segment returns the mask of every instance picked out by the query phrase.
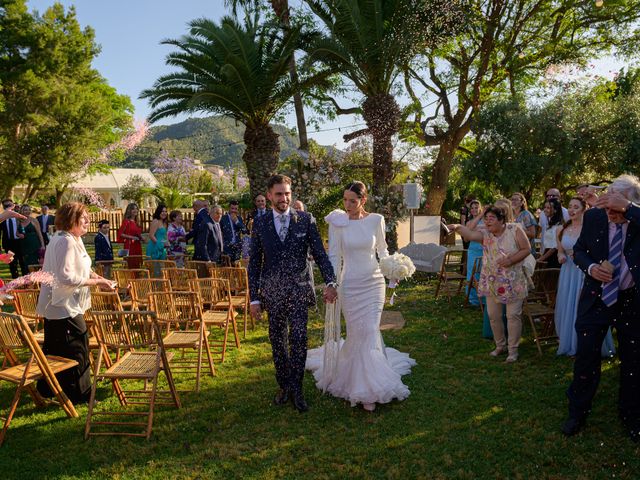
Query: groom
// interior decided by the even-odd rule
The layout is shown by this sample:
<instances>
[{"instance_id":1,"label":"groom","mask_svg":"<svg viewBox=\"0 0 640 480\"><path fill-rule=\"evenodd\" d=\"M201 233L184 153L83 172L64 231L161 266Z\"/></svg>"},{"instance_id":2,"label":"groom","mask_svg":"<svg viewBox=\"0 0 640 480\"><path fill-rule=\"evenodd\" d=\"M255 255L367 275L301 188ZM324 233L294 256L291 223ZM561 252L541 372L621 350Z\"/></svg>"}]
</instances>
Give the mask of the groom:
<instances>
[{"instance_id":1,"label":"groom","mask_svg":"<svg viewBox=\"0 0 640 480\"><path fill-rule=\"evenodd\" d=\"M295 408L301 413L309 410L303 395L302 387L307 351L307 331L308 309L315 301L306 253L310 251L325 281L324 298L326 302L333 303L337 296L334 271L324 249L314 218L305 212L297 212L290 208L291 198L291 178L281 175L274 175L269 179L267 196L274 209L262 216L256 218L253 226L250 259L248 270L252 317L258 319L263 309L268 312L269 334L279 390L273 402L278 405L286 404L291 396Z\"/></svg>"}]
</instances>

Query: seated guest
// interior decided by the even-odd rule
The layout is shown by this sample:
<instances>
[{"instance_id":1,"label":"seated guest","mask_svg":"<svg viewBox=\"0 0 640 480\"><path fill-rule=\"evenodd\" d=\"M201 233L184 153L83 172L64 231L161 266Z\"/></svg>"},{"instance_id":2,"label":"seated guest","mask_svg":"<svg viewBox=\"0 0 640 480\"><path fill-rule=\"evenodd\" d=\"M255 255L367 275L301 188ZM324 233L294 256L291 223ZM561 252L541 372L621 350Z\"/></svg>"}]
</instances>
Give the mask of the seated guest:
<instances>
[{"instance_id":1,"label":"seated guest","mask_svg":"<svg viewBox=\"0 0 640 480\"><path fill-rule=\"evenodd\" d=\"M222 232L224 247L224 254L229 256L232 263L234 263L240 259L242 252L242 234L247 234L248 232L242 220L239 215L239 203L235 200L229 201L229 208L228 213L223 215L220 220L220 225Z\"/></svg>"},{"instance_id":2,"label":"seated guest","mask_svg":"<svg viewBox=\"0 0 640 480\"><path fill-rule=\"evenodd\" d=\"M569 402L569 417L560 429L567 436L575 435L585 426L587 417L592 410L592 402L597 392L601 374L601 346L610 326L617 330L620 378L617 412L628 435L633 442L640 443L640 325L638 313L640 309L640 215L640 180L632 175L622 175L613 181L606 194L600 196L592 209L585 212L582 231L574 247L574 261L585 274L584 284L578 307L576 326L578 341L572 381L567 391ZM614 410L616 406L608 405L608 411Z\"/></svg>"},{"instance_id":3,"label":"seated guest","mask_svg":"<svg viewBox=\"0 0 640 480\"><path fill-rule=\"evenodd\" d=\"M95 237L94 241L95 251L95 262L102 261L113 261L114 258L112 245L109 238L110 224L108 220L100 220L98 224L98 232ZM111 264L103 264L103 271L105 278L111 278Z\"/></svg>"},{"instance_id":4,"label":"seated guest","mask_svg":"<svg viewBox=\"0 0 640 480\"><path fill-rule=\"evenodd\" d=\"M578 197L573 197L569 203L568 208L570 219L558 232L558 259L561 266L557 289L554 323L559 340L558 355L575 356L577 348L577 335L575 327L577 308L584 280L584 273L573 263L573 248L582 230L583 216L587 208L586 202ZM616 352L610 330L602 346L601 353L603 357L610 357Z\"/></svg>"},{"instance_id":5,"label":"seated guest","mask_svg":"<svg viewBox=\"0 0 640 480\"><path fill-rule=\"evenodd\" d=\"M91 386L88 330L83 315L91 306L90 285L112 290L112 282L98 275L91 270L91 260L86 251L81 237L87 232L89 225L89 214L85 205L76 202L63 205L57 212L55 224L57 231L52 237L44 259L43 271L53 275L52 285L42 284L37 306L37 313L44 318L44 341L43 352L47 355L55 355L78 361L78 366L60 373L56 376L64 392L73 403L88 402ZM53 395L47 383L41 380L38 384L38 389L43 396L49 397Z\"/></svg>"},{"instance_id":6,"label":"seated guest","mask_svg":"<svg viewBox=\"0 0 640 480\"><path fill-rule=\"evenodd\" d=\"M557 244L558 230L562 227L563 223L562 207L559 201L553 198L545 201L543 214L541 215L541 219L545 216L547 228L544 231L542 241L544 249L541 256L537 259L539 263L546 262L546 268L560 268L557 255Z\"/></svg>"}]
</instances>

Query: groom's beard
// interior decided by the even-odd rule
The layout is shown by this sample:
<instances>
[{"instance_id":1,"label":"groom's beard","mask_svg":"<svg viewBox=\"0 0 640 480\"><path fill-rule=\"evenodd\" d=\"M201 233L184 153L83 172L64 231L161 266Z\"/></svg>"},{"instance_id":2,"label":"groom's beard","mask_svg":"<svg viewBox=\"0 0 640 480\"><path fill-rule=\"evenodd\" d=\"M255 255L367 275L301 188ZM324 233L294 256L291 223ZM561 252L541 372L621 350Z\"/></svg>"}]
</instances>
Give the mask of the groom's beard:
<instances>
[{"instance_id":1,"label":"groom's beard","mask_svg":"<svg viewBox=\"0 0 640 480\"><path fill-rule=\"evenodd\" d=\"M274 207L277 212L281 214L286 212L289 207L289 204L284 202L280 202L282 203L275 204Z\"/></svg>"}]
</instances>

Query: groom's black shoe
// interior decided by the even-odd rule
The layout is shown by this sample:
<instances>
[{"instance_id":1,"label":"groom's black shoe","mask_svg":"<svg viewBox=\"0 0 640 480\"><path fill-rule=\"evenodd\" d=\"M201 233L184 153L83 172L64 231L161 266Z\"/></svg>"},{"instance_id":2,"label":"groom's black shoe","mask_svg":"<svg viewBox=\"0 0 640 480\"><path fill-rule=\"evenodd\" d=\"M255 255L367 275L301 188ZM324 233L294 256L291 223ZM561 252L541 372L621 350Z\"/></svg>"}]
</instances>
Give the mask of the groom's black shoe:
<instances>
[{"instance_id":1,"label":"groom's black shoe","mask_svg":"<svg viewBox=\"0 0 640 480\"><path fill-rule=\"evenodd\" d=\"M580 418L573 417L569 417L564 423L561 428L562 433L566 436L571 436L575 435L581 431L586 424L586 420L584 417Z\"/></svg>"},{"instance_id":2,"label":"groom's black shoe","mask_svg":"<svg viewBox=\"0 0 640 480\"><path fill-rule=\"evenodd\" d=\"M293 403L296 410L301 413L307 412L309 408L306 402L302 393L298 392L293 395Z\"/></svg>"},{"instance_id":3,"label":"groom's black shoe","mask_svg":"<svg viewBox=\"0 0 640 480\"><path fill-rule=\"evenodd\" d=\"M273 402L276 405L285 405L289 400L289 393L288 391L284 389L280 389L275 396Z\"/></svg>"}]
</instances>

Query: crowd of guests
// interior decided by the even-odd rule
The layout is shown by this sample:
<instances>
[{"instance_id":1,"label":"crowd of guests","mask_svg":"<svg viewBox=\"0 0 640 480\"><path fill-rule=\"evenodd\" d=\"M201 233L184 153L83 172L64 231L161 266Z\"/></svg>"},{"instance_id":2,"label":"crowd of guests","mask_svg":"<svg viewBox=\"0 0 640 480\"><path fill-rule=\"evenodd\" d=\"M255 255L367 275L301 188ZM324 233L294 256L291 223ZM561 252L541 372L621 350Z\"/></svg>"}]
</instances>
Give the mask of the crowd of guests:
<instances>
[{"instance_id":1,"label":"crowd of guests","mask_svg":"<svg viewBox=\"0 0 640 480\"><path fill-rule=\"evenodd\" d=\"M566 209L562 204L559 189L548 189L538 220L528 209L526 200L521 193L514 193L509 200L499 199L482 210L478 200L469 198L461 215L463 222L447 226L468 241L469 275L476 271L471 265L482 263L476 278L477 296L470 296L470 302L484 301L495 346L490 355L494 357L507 353L506 362L516 362L522 327L522 307L532 285L531 278L536 268L559 268L554 319L559 342L557 354L575 357L573 379L567 391L570 414L560 429L567 436L575 435L585 426L600 379L602 358L616 354L611 329L616 330L620 365L620 384L618 412L626 431L634 442L640 441L640 294L640 182L636 176L622 175L613 181L605 193L597 194L601 187L581 185L569 199Z\"/></svg>"},{"instance_id":2,"label":"crowd of guests","mask_svg":"<svg viewBox=\"0 0 640 480\"><path fill-rule=\"evenodd\" d=\"M42 205L38 216L34 218L31 206L26 204L17 205L10 199L2 200L3 211L13 211L22 215L22 219L13 217L3 222L0 231L2 238L2 247L6 252L13 251L13 259L9 265L12 279L29 273L29 265L37 265L42 263L44 259L45 248L49 242L49 236L52 231L55 217L49 214L49 209L48 205Z\"/></svg>"}]
</instances>

